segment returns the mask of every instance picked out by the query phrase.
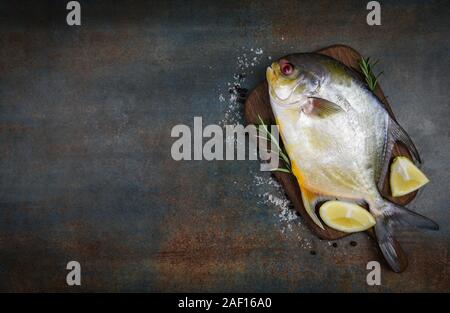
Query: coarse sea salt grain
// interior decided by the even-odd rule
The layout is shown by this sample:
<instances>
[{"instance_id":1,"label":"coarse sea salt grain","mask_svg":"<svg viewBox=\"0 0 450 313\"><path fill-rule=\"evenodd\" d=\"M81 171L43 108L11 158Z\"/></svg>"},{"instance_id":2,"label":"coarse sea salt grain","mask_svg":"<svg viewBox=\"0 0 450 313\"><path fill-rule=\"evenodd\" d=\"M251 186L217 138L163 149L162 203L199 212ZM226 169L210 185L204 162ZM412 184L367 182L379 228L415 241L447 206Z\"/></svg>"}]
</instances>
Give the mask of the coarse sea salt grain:
<instances>
[{"instance_id":1,"label":"coarse sea salt grain","mask_svg":"<svg viewBox=\"0 0 450 313\"><path fill-rule=\"evenodd\" d=\"M225 107L224 116L219 124L224 125L232 125L243 124L243 102L247 89L243 86L246 81L247 75L253 73L253 69L260 65L262 62L266 62L267 59L263 58L264 52L262 48L258 48L250 47L251 48L242 47L236 57L235 70L232 80L228 81L225 86L226 90L225 92L220 86L219 96L219 100L221 103L228 102L227 106ZM230 95L228 97L224 96L226 94Z\"/></svg>"},{"instance_id":2,"label":"coarse sea salt grain","mask_svg":"<svg viewBox=\"0 0 450 313\"><path fill-rule=\"evenodd\" d=\"M266 185L273 186L277 188L281 188L281 186L276 180L269 176L270 177L264 177L257 174L255 174L254 177L254 184L257 186L262 185Z\"/></svg>"},{"instance_id":3,"label":"coarse sea salt grain","mask_svg":"<svg viewBox=\"0 0 450 313\"><path fill-rule=\"evenodd\" d=\"M253 173L253 186L255 187L257 195L262 200L258 203L266 206L273 207L276 209L275 215L281 228L280 230L283 234L287 231L292 232L295 228L300 226L300 220L298 216L291 207L291 202L286 196L280 184L273 178L269 172L262 172L258 173Z\"/></svg>"}]
</instances>

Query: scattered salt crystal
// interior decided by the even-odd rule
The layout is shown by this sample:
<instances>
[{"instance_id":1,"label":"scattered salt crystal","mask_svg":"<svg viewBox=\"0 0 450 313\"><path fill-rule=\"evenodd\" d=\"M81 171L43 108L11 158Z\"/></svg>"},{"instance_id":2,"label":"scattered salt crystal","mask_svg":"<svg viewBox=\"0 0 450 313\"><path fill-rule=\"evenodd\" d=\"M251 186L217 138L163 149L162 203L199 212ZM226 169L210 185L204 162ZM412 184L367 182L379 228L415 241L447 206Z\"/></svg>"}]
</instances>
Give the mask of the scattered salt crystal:
<instances>
[{"instance_id":1,"label":"scattered salt crystal","mask_svg":"<svg viewBox=\"0 0 450 313\"><path fill-rule=\"evenodd\" d=\"M281 185L274 179L270 176L268 177L264 177L257 174L255 174L253 178L254 178L254 183L256 186L263 185L273 186L277 188L277 189L281 188Z\"/></svg>"},{"instance_id":2,"label":"scattered salt crystal","mask_svg":"<svg viewBox=\"0 0 450 313\"><path fill-rule=\"evenodd\" d=\"M261 48L257 48L255 51L256 54L259 55L263 54L263 49Z\"/></svg>"},{"instance_id":3,"label":"scattered salt crystal","mask_svg":"<svg viewBox=\"0 0 450 313\"><path fill-rule=\"evenodd\" d=\"M252 68L256 67L262 60L260 55L264 52L262 48L250 48L236 57L236 66L237 72L234 73L233 80L226 83L229 95L228 102L230 105L225 108L224 117L220 123L222 125L235 125L243 123L242 109L243 101L245 100L246 90L242 86L246 79L246 75L253 72ZM219 94L219 101L224 102L228 100L223 96L224 92L221 92L222 98ZM242 46L242 50L246 49Z\"/></svg>"},{"instance_id":4,"label":"scattered salt crystal","mask_svg":"<svg viewBox=\"0 0 450 313\"><path fill-rule=\"evenodd\" d=\"M252 172L253 176L253 181L247 188L250 193L255 193L261 200L257 203L274 208L276 211L274 214L277 220L277 225L280 229L280 232L286 236L297 240L301 248L308 249L312 248L311 239L305 238L305 234L310 235L309 231L304 227L295 211L291 207L291 203L287 198L281 186L272 176L270 172L260 172L256 173ZM241 96L243 85L246 81L246 75L254 73L253 69L261 63L272 59L272 56L263 57L263 48L251 48L236 57L236 70L231 81L227 82L223 88L219 88L219 93L218 98L220 102L227 105L224 108L224 117L219 123L222 125L232 125L243 124L243 104ZM225 137L226 144L236 144L236 138L234 135ZM229 94L228 100L225 95ZM247 49L242 46L242 50Z\"/></svg>"}]
</instances>

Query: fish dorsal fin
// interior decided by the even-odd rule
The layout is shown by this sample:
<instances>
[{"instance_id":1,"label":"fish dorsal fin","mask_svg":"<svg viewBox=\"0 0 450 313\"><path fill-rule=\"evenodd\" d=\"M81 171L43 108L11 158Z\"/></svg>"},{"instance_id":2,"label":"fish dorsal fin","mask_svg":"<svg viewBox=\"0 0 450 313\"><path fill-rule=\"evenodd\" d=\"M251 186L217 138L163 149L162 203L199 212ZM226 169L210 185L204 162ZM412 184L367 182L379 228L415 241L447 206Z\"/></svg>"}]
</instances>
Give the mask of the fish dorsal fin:
<instances>
[{"instance_id":1,"label":"fish dorsal fin","mask_svg":"<svg viewBox=\"0 0 450 313\"><path fill-rule=\"evenodd\" d=\"M406 132L396 121L391 118L389 119L388 130L389 134L394 142L400 142L405 145L405 146L411 154L415 161L420 164L421 163L421 159L417 149L409 136Z\"/></svg>"},{"instance_id":2,"label":"fish dorsal fin","mask_svg":"<svg viewBox=\"0 0 450 313\"><path fill-rule=\"evenodd\" d=\"M379 170L376 174L376 179L378 182L378 187L380 190L383 188L385 177L388 171L389 166L389 162L392 154L392 150L396 142L400 142L405 145L405 146L411 154L414 160L419 164L421 163L421 159L417 149L409 136L403 128L394 120L390 117L388 117L387 136L384 148L383 153L380 160Z\"/></svg>"},{"instance_id":3,"label":"fish dorsal fin","mask_svg":"<svg viewBox=\"0 0 450 313\"><path fill-rule=\"evenodd\" d=\"M338 105L328 100L322 98L312 97L308 97L308 103L303 110L304 113L312 117L322 118L326 118L333 115L345 111Z\"/></svg>"}]
</instances>

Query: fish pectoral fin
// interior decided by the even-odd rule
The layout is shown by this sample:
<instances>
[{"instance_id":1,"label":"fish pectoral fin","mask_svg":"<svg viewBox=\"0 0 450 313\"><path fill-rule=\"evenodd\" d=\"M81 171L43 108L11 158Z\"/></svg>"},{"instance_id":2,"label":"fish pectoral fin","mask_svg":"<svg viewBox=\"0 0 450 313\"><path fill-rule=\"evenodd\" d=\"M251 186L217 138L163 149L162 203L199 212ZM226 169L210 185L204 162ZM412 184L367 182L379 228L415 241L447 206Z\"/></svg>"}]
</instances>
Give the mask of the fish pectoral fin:
<instances>
[{"instance_id":1,"label":"fish pectoral fin","mask_svg":"<svg viewBox=\"0 0 450 313\"><path fill-rule=\"evenodd\" d=\"M328 100L322 98L312 97L308 97L308 103L305 107L303 111L306 114L313 117L322 118L326 118L335 114L341 113L345 111L338 105Z\"/></svg>"},{"instance_id":2,"label":"fish pectoral fin","mask_svg":"<svg viewBox=\"0 0 450 313\"><path fill-rule=\"evenodd\" d=\"M300 187L303 203L306 211L310 217L314 222L314 223L322 229L325 229L323 225L315 212L315 206L320 198L320 196L299 185Z\"/></svg>"}]
</instances>

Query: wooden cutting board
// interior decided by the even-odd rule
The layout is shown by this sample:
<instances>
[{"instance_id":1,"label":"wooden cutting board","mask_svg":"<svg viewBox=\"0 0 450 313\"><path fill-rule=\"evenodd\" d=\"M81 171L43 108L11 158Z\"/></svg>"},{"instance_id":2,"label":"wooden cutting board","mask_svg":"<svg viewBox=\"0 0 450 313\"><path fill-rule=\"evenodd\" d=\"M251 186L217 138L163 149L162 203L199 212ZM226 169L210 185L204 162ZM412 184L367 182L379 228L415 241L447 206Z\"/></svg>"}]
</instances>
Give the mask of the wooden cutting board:
<instances>
[{"instance_id":1,"label":"wooden cutting board","mask_svg":"<svg viewBox=\"0 0 450 313\"><path fill-rule=\"evenodd\" d=\"M303 205L300 190L296 178L292 174L281 172L273 172L273 174L282 187L295 208L306 222L312 231L321 239L334 240L349 235L349 234L335 230L326 226L324 230L317 226L309 216L306 211ZM267 125L275 124L274 116L271 107L268 92L267 82L264 81L251 91L245 103L245 109L244 113L247 124L259 124L258 115L262 118ZM360 54L352 48L342 45L334 45L315 52L329 56L356 70L356 71L361 74L361 78L364 82L358 63L361 58ZM383 197L401 205L405 205L414 199L416 192L400 197L392 198L388 178L390 174L388 171L382 192ZM391 108L378 83L374 92L384 105L393 118L395 119ZM396 156L401 155L412 159L407 149L400 144L396 144L393 150L393 154L391 160ZM406 257L404 257L404 269L407 265ZM317 212L321 204L320 202L315 208ZM373 236L372 230L368 230L369 234Z\"/></svg>"}]
</instances>

